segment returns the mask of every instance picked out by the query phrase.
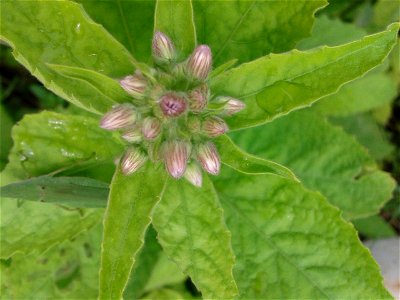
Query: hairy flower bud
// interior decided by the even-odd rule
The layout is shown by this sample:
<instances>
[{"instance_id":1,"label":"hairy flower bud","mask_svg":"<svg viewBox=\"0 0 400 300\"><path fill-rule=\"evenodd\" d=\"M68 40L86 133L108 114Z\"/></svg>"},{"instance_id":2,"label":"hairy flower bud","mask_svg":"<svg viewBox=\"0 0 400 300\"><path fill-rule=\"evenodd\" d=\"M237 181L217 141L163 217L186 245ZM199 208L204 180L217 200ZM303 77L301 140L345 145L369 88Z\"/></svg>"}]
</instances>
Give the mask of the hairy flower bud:
<instances>
[{"instance_id":1,"label":"hairy flower bud","mask_svg":"<svg viewBox=\"0 0 400 300\"><path fill-rule=\"evenodd\" d=\"M169 63L175 58L176 54L175 48L168 36L163 33L159 31L157 31L154 35L152 43L152 54L157 63Z\"/></svg>"},{"instance_id":2,"label":"hairy flower bud","mask_svg":"<svg viewBox=\"0 0 400 300\"><path fill-rule=\"evenodd\" d=\"M143 166L147 159L146 155L140 150L138 148L132 147L131 146L125 153L121 161L121 169L124 175L129 175L133 173Z\"/></svg>"},{"instance_id":3,"label":"hairy flower bud","mask_svg":"<svg viewBox=\"0 0 400 300\"><path fill-rule=\"evenodd\" d=\"M142 126L142 131L144 138L150 140L154 139L160 134L161 130L161 123L157 118L153 117L148 117L144 119Z\"/></svg>"},{"instance_id":4,"label":"hairy flower bud","mask_svg":"<svg viewBox=\"0 0 400 300\"><path fill-rule=\"evenodd\" d=\"M186 170L184 176L187 180L195 186L200 187L202 186L202 172L200 168L197 163L193 162L188 165Z\"/></svg>"},{"instance_id":5,"label":"hairy flower bud","mask_svg":"<svg viewBox=\"0 0 400 300\"><path fill-rule=\"evenodd\" d=\"M187 61L186 70L189 76L201 80L205 80L210 72L212 64L212 56L210 48L206 45L199 45L194 51Z\"/></svg>"},{"instance_id":6,"label":"hairy flower bud","mask_svg":"<svg viewBox=\"0 0 400 300\"><path fill-rule=\"evenodd\" d=\"M107 112L103 117L100 122L100 127L107 130L115 130L132 126L135 122L136 118L136 114L132 105L127 104L123 104L119 105L113 107L111 111Z\"/></svg>"},{"instance_id":7,"label":"hairy flower bud","mask_svg":"<svg viewBox=\"0 0 400 300\"><path fill-rule=\"evenodd\" d=\"M165 116L174 117L176 117L180 115L186 111L187 105L186 100L182 97L174 93L168 93L164 95L159 99L159 104L162 111Z\"/></svg>"},{"instance_id":8,"label":"hairy flower bud","mask_svg":"<svg viewBox=\"0 0 400 300\"><path fill-rule=\"evenodd\" d=\"M183 176L185 172L190 153L190 144L182 141L166 141L162 146L162 154L165 164L166 169L171 176L175 178L179 178Z\"/></svg>"},{"instance_id":9,"label":"hairy flower bud","mask_svg":"<svg viewBox=\"0 0 400 300\"><path fill-rule=\"evenodd\" d=\"M142 141L142 137L141 130L137 128L129 128L122 133L122 138L131 143L138 143Z\"/></svg>"},{"instance_id":10,"label":"hairy flower bud","mask_svg":"<svg viewBox=\"0 0 400 300\"><path fill-rule=\"evenodd\" d=\"M145 77L139 74L134 74L136 75L131 75L127 76L120 80L120 84L123 89L129 94L134 97L140 99L144 97L147 87L148 83Z\"/></svg>"},{"instance_id":11,"label":"hairy flower bud","mask_svg":"<svg viewBox=\"0 0 400 300\"><path fill-rule=\"evenodd\" d=\"M237 99L229 97L228 98L227 96L228 100L225 105L224 110L225 113L229 116L239 112L244 109L246 105L241 101Z\"/></svg>"},{"instance_id":12,"label":"hairy flower bud","mask_svg":"<svg viewBox=\"0 0 400 300\"><path fill-rule=\"evenodd\" d=\"M198 145L196 151L197 159L205 171L213 175L217 175L219 173L221 164L218 152L214 144L210 142L206 142L206 143Z\"/></svg>"},{"instance_id":13,"label":"hairy flower bud","mask_svg":"<svg viewBox=\"0 0 400 300\"><path fill-rule=\"evenodd\" d=\"M225 133L229 130L227 125L224 120L218 117L212 116L214 117L209 117L203 121L202 127L202 131L207 135L210 137L216 137Z\"/></svg>"},{"instance_id":14,"label":"hairy flower bud","mask_svg":"<svg viewBox=\"0 0 400 300\"><path fill-rule=\"evenodd\" d=\"M189 106L192 112L196 113L200 113L206 107L209 95L209 91L207 86L205 84L193 90L189 93Z\"/></svg>"},{"instance_id":15,"label":"hairy flower bud","mask_svg":"<svg viewBox=\"0 0 400 300\"><path fill-rule=\"evenodd\" d=\"M187 120L187 127L190 132L193 133L197 134L198 133L201 131L201 122L199 118L200 117L194 116L189 116Z\"/></svg>"}]
</instances>

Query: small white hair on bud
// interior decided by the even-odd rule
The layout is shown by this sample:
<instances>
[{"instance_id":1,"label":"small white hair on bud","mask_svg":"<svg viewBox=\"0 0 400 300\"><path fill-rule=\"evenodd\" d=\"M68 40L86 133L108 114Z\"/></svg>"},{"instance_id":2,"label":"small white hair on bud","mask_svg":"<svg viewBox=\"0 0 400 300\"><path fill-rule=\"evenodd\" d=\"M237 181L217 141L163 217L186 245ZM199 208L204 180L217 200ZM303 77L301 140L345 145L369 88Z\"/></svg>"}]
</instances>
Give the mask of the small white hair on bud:
<instances>
[{"instance_id":1,"label":"small white hair on bud","mask_svg":"<svg viewBox=\"0 0 400 300\"><path fill-rule=\"evenodd\" d=\"M173 141L166 141L162 146L162 156L164 160L166 169L171 176L175 178L179 178L183 176L185 172L190 153L190 144L186 142L182 141L175 140Z\"/></svg>"},{"instance_id":2,"label":"small white hair on bud","mask_svg":"<svg viewBox=\"0 0 400 300\"><path fill-rule=\"evenodd\" d=\"M121 169L123 174L125 175L129 175L135 172L141 167L142 167L147 160L147 156L139 149L135 147L130 147L125 153L121 160Z\"/></svg>"},{"instance_id":3,"label":"small white hair on bud","mask_svg":"<svg viewBox=\"0 0 400 300\"><path fill-rule=\"evenodd\" d=\"M156 31L153 37L152 46L152 54L154 59L159 63L168 63L175 59L176 53L175 48L172 42L169 37L165 34L159 31Z\"/></svg>"},{"instance_id":4,"label":"small white hair on bud","mask_svg":"<svg viewBox=\"0 0 400 300\"><path fill-rule=\"evenodd\" d=\"M199 80L205 80L210 72L212 64L212 58L211 49L206 45L199 45L194 51L187 61L186 68L188 75Z\"/></svg>"},{"instance_id":5,"label":"small white hair on bud","mask_svg":"<svg viewBox=\"0 0 400 300\"><path fill-rule=\"evenodd\" d=\"M225 133L229 130L228 126L224 120L218 117L214 116L206 118L203 122L202 127L202 131L208 136L213 138L221 135Z\"/></svg>"},{"instance_id":6,"label":"small white hair on bud","mask_svg":"<svg viewBox=\"0 0 400 300\"><path fill-rule=\"evenodd\" d=\"M197 146L196 151L197 160L205 171L213 175L218 175L220 171L221 162L220 159L218 152L215 146L212 142L207 142Z\"/></svg>"},{"instance_id":7,"label":"small white hair on bud","mask_svg":"<svg viewBox=\"0 0 400 300\"><path fill-rule=\"evenodd\" d=\"M148 140L152 140L154 139L160 134L161 130L161 121L154 117L147 117L143 120L142 127L142 131L144 138Z\"/></svg>"},{"instance_id":8,"label":"small white hair on bud","mask_svg":"<svg viewBox=\"0 0 400 300\"><path fill-rule=\"evenodd\" d=\"M195 186L200 187L202 186L202 173L201 169L196 162L191 162L187 167L185 172L184 175L185 179Z\"/></svg>"},{"instance_id":9,"label":"small white hair on bud","mask_svg":"<svg viewBox=\"0 0 400 300\"><path fill-rule=\"evenodd\" d=\"M100 122L100 127L107 130L116 130L128 127L134 125L136 118L136 114L133 106L128 104L122 104L113 107L112 109L103 116Z\"/></svg>"},{"instance_id":10,"label":"small white hair on bud","mask_svg":"<svg viewBox=\"0 0 400 300\"><path fill-rule=\"evenodd\" d=\"M129 75L120 80L119 82L121 86L127 93L136 98L140 99L144 97L148 84L148 83L145 77L140 74L136 74L134 75Z\"/></svg>"}]
</instances>

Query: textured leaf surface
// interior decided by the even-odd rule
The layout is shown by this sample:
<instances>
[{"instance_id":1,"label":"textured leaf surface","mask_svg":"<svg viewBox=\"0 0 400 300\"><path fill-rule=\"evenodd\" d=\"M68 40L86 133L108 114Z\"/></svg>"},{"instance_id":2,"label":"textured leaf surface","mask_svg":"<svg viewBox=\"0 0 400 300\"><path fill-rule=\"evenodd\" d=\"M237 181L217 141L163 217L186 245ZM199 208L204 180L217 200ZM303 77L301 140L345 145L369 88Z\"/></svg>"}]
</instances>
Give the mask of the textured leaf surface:
<instances>
[{"instance_id":1,"label":"textured leaf surface","mask_svg":"<svg viewBox=\"0 0 400 300\"><path fill-rule=\"evenodd\" d=\"M333 207L318 193L308 191L300 184L277 176L265 175L250 176L231 172L222 174L226 178L217 181L217 187L224 208L227 224L232 233L232 243L236 256L234 274L238 284L241 299L359 299L367 298L380 299L391 298L383 287L379 269L368 251L361 244L353 227L341 219L339 210Z\"/></svg>"},{"instance_id":2,"label":"textured leaf surface","mask_svg":"<svg viewBox=\"0 0 400 300\"><path fill-rule=\"evenodd\" d=\"M109 189L108 184L88 178L80 177L59 177L41 176L0 187L0 193L3 198L10 198L22 200L27 200L40 202L55 203L66 205L72 207L83 207L94 208L105 207Z\"/></svg>"},{"instance_id":3,"label":"textured leaf surface","mask_svg":"<svg viewBox=\"0 0 400 300\"><path fill-rule=\"evenodd\" d=\"M162 32L168 35L172 40L174 44L181 54L181 58L184 58L192 52L196 44L196 31L194 25L192 4L191 0L159 0L156 5L154 29Z\"/></svg>"},{"instance_id":4,"label":"textured leaf surface","mask_svg":"<svg viewBox=\"0 0 400 300\"><path fill-rule=\"evenodd\" d=\"M390 197L394 187L394 181L389 175L379 170L373 160L359 144L339 128L332 126L322 118L312 113L301 111L284 117L266 125L235 133L232 137L237 144L252 153L278 162L289 167L301 180L307 187L322 192L330 202L342 209L346 218L355 218L375 214Z\"/></svg>"},{"instance_id":5,"label":"textured leaf surface","mask_svg":"<svg viewBox=\"0 0 400 300\"><path fill-rule=\"evenodd\" d=\"M262 159L252 155L246 153L234 144L230 138L225 135L223 135L214 140L214 142L217 146L221 159L222 163L238 171L249 174L273 174L294 180L297 180L296 176L287 168L279 164L269 160Z\"/></svg>"},{"instance_id":6,"label":"textured leaf surface","mask_svg":"<svg viewBox=\"0 0 400 300\"><path fill-rule=\"evenodd\" d=\"M236 285L232 273L234 258L230 243L230 234L223 220L223 213L213 185L208 178L203 177L203 186L200 190L184 180L178 181L169 180L160 202L157 206L153 218L153 224L158 234L158 239L168 257L176 263L184 273L188 274L205 299L232 299L237 293Z\"/></svg>"},{"instance_id":7,"label":"textured leaf surface","mask_svg":"<svg viewBox=\"0 0 400 300\"><path fill-rule=\"evenodd\" d=\"M85 210L79 209L68 209L48 204L25 202L20 203L11 199L1 197L1 219L0 228L1 234L0 238L1 246L0 258L7 258L18 252L23 254L36 253L41 253L53 246L64 241L72 238L91 227L100 221L103 210L95 209L89 209Z\"/></svg>"},{"instance_id":8,"label":"textured leaf surface","mask_svg":"<svg viewBox=\"0 0 400 300\"><path fill-rule=\"evenodd\" d=\"M87 116L74 116L45 111L39 114L27 115L13 129L13 134L14 146L9 157L10 163L5 170L11 171L21 179L33 176L46 174L67 167L73 166L76 171L79 167L94 164L98 164L110 161L122 153L122 144L111 133L99 128L98 121Z\"/></svg>"},{"instance_id":9,"label":"textured leaf surface","mask_svg":"<svg viewBox=\"0 0 400 300\"><path fill-rule=\"evenodd\" d=\"M272 54L230 70L212 80L212 91L217 94L224 94L236 97L246 102L247 106L242 112L229 119L230 128L234 129L262 124L290 111L309 105L322 97L333 93L343 84L360 76L383 61L395 43L399 25L393 23L388 30L345 45L334 47L323 47L303 52L296 50L282 54Z\"/></svg>"},{"instance_id":10,"label":"textured leaf surface","mask_svg":"<svg viewBox=\"0 0 400 300\"><path fill-rule=\"evenodd\" d=\"M140 61L148 62L151 54L151 42L153 31L155 4L156 0L144 0L126 1L122 0L108 1L82 0L77 1L82 3L86 12L97 22L102 25L119 41Z\"/></svg>"},{"instance_id":11,"label":"textured leaf surface","mask_svg":"<svg viewBox=\"0 0 400 300\"><path fill-rule=\"evenodd\" d=\"M9 264L2 263L0 267L2 279L1 282L1 296L5 299L32 299L33 294L36 299L93 299L97 296L98 282L98 272L100 251L101 235L101 223L84 233L72 241L66 241L50 249L41 255L33 254L27 255L17 254L13 256Z\"/></svg>"},{"instance_id":12,"label":"textured leaf surface","mask_svg":"<svg viewBox=\"0 0 400 300\"><path fill-rule=\"evenodd\" d=\"M216 66L230 59L238 59L242 62L254 59L272 52L283 52L293 48L296 42L309 35L314 20L313 15L318 8L324 7L328 3L322 0L312 1L299 0L295 1L245 1L241 0L229 1L213 1L195 0L193 3L195 15L195 20L199 43L211 45Z\"/></svg>"},{"instance_id":13,"label":"textured leaf surface","mask_svg":"<svg viewBox=\"0 0 400 300\"><path fill-rule=\"evenodd\" d=\"M148 164L130 176L123 175L118 168L111 184L108 204L104 218L103 240L102 244L100 276L99 299L120 299L126 286L133 266L136 260L136 257L144 242L144 237L151 220L152 211L155 205L160 198L164 183L164 175Z\"/></svg>"},{"instance_id":14,"label":"textured leaf surface","mask_svg":"<svg viewBox=\"0 0 400 300\"><path fill-rule=\"evenodd\" d=\"M10 1L6 0L2 2L1 19L1 32L0 37L6 41L14 50L14 56L22 64L49 89L58 95L83 108L95 112L106 112L113 103L106 97L86 82L63 77L52 70L46 65L47 63L72 66L92 70L113 78L118 78L133 72L133 60L128 51L118 42L102 27L91 20L77 3L66 1Z\"/></svg>"}]
</instances>

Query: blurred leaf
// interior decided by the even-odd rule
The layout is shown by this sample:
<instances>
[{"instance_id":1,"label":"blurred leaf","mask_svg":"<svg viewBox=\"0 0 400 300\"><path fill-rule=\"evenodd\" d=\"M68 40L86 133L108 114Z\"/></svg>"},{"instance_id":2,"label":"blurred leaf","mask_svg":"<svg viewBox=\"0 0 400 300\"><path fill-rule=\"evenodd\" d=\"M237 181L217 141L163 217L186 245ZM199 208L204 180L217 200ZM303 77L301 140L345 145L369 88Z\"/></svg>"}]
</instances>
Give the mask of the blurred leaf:
<instances>
[{"instance_id":1,"label":"blurred leaf","mask_svg":"<svg viewBox=\"0 0 400 300\"><path fill-rule=\"evenodd\" d=\"M223 212L213 185L208 178L204 175L202 188L198 188L183 180L179 181L169 179L163 194L162 199L156 207L153 217L153 224L158 234L158 239L168 257L175 262L184 273L190 276L193 282L200 291L205 299L232 299L237 293L236 285L232 273L234 258L230 243L230 234L223 221Z\"/></svg>"},{"instance_id":2,"label":"blurred leaf","mask_svg":"<svg viewBox=\"0 0 400 300\"><path fill-rule=\"evenodd\" d=\"M391 155L394 151L394 145L391 144L388 137L382 128L377 123L370 114L360 114L345 118L333 118L332 121L334 124L339 125L348 133L352 135L356 138L358 142L368 149L369 154L376 160L382 160Z\"/></svg>"},{"instance_id":3,"label":"blurred leaf","mask_svg":"<svg viewBox=\"0 0 400 300\"><path fill-rule=\"evenodd\" d=\"M339 128L333 126L319 116L305 111L300 111L286 116L266 125L234 133L232 136L234 141L243 148L255 154L265 158L271 159L289 167L308 188L319 191L333 204L337 206L342 210L346 218L357 218L377 213L384 203L390 199L395 183L389 175L379 170L374 161L358 143Z\"/></svg>"},{"instance_id":4,"label":"blurred leaf","mask_svg":"<svg viewBox=\"0 0 400 300\"><path fill-rule=\"evenodd\" d=\"M116 136L107 131L100 128L97 120L87 116L83 117L44 111L38 114L26 115L13 129L12 133L14 144L9 158L10 162L6 168L10 172L12 172L21 179L50 173L65 168L74 167L75 170L82 166L101 164L105 162L113 161L123 150L122 144Z\"/></svg>"},{"instance_id":5,"label":"blurred leaf","mask_svg":"<svg viewBox=\"0 0 400 300\"><path fill-rule=\"evenodd\" d=\"M354 40L360 39L366 35L366 31L365 30L350 23L346 23L338 19L333 20L324 15L316 18L314 25L312 29L311 36L302 40L297 44L297 48L301 50L305 50L310 49L323 45L332 46L336 46L342 44L351 42Z\"/></svg>"},{"instance_id":6,"label":"blurred leaf","mask_svg":"<svg viewBox=\"0 0 400 300\"><path fill-rule=\"evenodd\" d=\"M104 26L107 31L127 48L139 61L148 62L151 55L151 41L153 34L154 14L156 0L143 0L125 1L121 0L109 1L83 0L78 0L83 6L86 12L97 22Z\"/></svg>"},{"instance_id":7,"label":"blurred leaf","mask_svg":"<svg viewBox=\"0 0 400 300\"><path fill-rule=\"evenodd\" d=\"M13 49L15 58L23 65L49 89L61 97L80 107L93 112L102 113L108 110L115 102L106 97L85 81L66 78L58 74L48 67L48 63L53 64L66 65L95 71L112 78L118 78L133 72L133 59L125 48L118 42L102 27L91 20L77 3L66 1L36 1L6 0L2 2L1 25L1 39L5 40Z\"/></svg>"},{"instance_id":8,"label":"blurred leaf","mask_svg":"<svg viewBox=\"0 0 400 300\"><path fill-rule=\"evenodd\" d=\"M1 135L0 152L0 170L2 170L6 164L9 152L12 146L11 129L13 125L13 121L5 110L3 106L3 105L0 104L0 131Z\"/></svg>"},{"instance_id":9,"label":"blurred leaf","mask_svg":"<svg viewBox=\"0 0 400 300\"><path fill-rule=\"evenodd\" d=\"M156 6L154 31L160 31L168 35L172 40L177 49L181 55L181 59L185 59L192 52L196 45L196 31L194 25L192 4L191 0L158 0Z\"/></svg>"},{"instance_id":10,"label":"blurred leaf","mask_svg":"<svg viewBox=\"0 0 400 300\"><path fill-rule=\"evenodd\" d=\"M378 0L373 9L373 20L372 29L381 29L386 27L389 23L394 22L398 22L400 19L400 0Z\"/></svg>"},{"instance_id":11,"label":"blurred leaf","mask_svg":"<svg viewBox=\"0 0 400 300\"><path fill-rule=\"evenodd\" d=\"M349 83L340 88L338 92L329 96L325 97L314 105L313 107L316 111L325 115L338 116L345 116L361 112L365 112L391 102L396 97L396 86L390 77L383 73L373 73Z\"/></svg>"},{"instance_id":12,"label":"blurred leaf","mask_svg":"<svg viewBox=\"0 0 400 300\"><path fill-rule=\"evenodd\" d=\"M215 66L232 59L237 59L241 62L249 61L272 52L283 52L292 49L297 41L309 35L314 20L313 16L316 10L325 6L327 2L323 0L309 1L300 0L294 1L287 0L283 1L245 1L241 0L227 1L214 1L194 0L193 2L198 39L199 43L209 45L213 52Z\"/></svg>"},{"instance_id":13,"label":"blurred leaf","mask_svg":"<svg viewBox=\"0 0 400 300\"><path fill-rule=\"evenodd\" d=\"M13 198L13 199L62 204L70 207L93 208L105 207L109 189L108 184L88 178L82 177L58 177L42 176L23 181L12 183L8 185L0 187L0 190L2 198Z\"/></svg>"},{"instance_id":14,"label":"blurred leaf","mask_svg":"<svg viewBox=\"0 0 400 300\"><path fill-rule=\"evenodd\" d=\"M99 299L120 299L129 280L129 276L137 258L138 252L143 247L145 233L151 221L152 212L156 203L160 200L163 187L165 180L165 175L154 169L153 165L148 164L130 176L124 175L118 167L111 183L108 203L104 217L103 226L104 225L101 258Z\"/></svg>"},{"instance_id":15,"label":"blurred leaf","mask_svg":"<svg viewBox=\"0 0 400 300\"><path fill-rule=\"evenodd\" d=\"M323 47L304 52L296 50L282 54L272 54L230 70L213 79L211 84L213 93L223 95L229 95L243 100L247 105L246 109L229 119L230 129L236 129L258 125L272 120L291 111L311 104L324 96L334 93L340 87L347 82L361 76L370 69L381 63L388 54L395 43L399 25L393 23L388 30L345 45L333 47Z\"/></svg>"},{"instance_id":16,"label":"blurred leaf","mask_svg":"<svg viewBox=\"0 0 400 300\"><path fill-rule=\"evenodd\" d=\"M236 256L234 274L238 284L240 299L360 299L366 298L379 299L391 298L383 286L379 269L367 249L362 246L352 226L340 217L340 211L332 206L318 193L308 191L299 183L276 176L266 175L246 175L232 172L225 168L221 178L216 179L216 185L224 208L226 221L232 233L232 243Z\"/></svg>"},{"instance_id":17,"label":"blurred leaf","mask_svg":"<svg viewBox=\"0 0 400 300\"><path fill-rule=\"evenodd\" d=\"M381 216L376 215L365 218L363 218L352 221L357 231L368 238L376 239L389 237L396 236L396 232Z\"/></svg>"},{"instance_id":18,"label":"blurred leaf","mask_svg":"<svg viewBox=\"0 0 400 300\"><path fill-rule=\"evenodd\" d=\"M279 164L269 160L259 158L255 156L246 153L234 144L230 138L225 135L223 135L214 140L214 142L217 146L221 159L222 163L240 172L248 174L272 174L284 177L293 180L298 180L294 174L287 168Z\"/></svg>"}]
</instances>

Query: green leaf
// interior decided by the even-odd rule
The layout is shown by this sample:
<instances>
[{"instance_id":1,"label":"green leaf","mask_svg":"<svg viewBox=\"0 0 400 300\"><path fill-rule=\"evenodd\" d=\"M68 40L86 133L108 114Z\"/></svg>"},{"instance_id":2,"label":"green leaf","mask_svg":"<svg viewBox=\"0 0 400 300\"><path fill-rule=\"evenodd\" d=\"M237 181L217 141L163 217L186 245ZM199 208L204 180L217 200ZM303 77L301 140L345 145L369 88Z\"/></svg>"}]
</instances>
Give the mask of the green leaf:
<instances>
[{"instance_id":1,"label":"green leaf","mask_svg":"<svg viewBox=\"0 0 400 300\"><path fill-rule=\"evenodd\" d=\"M292 1L246 1L242 0L228 1L213 1L195 0L193 2L198 39L200 43L209 45L213 51L215 65L219 65L228 60L237 59L241 62L249 61L272 52L283 52L292 49L299 40L309 35L314 20L313 16L316 10L328 4L325 0L309 1L302 0Z\"/></svg>"},{"instance_id":2,"label":"green leaf","mask_svg":"<svg viewBox=\"0 0 400 300\"><path fill-rule=\"evenodd\" d=\"M32 253L41 253L53 246L64 241L72 238L91 227L100 221L103 210L95 209L69 209L48 204L28 202L19 203L13 199L4 198L2 194L1 203L1 218L0 229L1 233L0 240L1 245L0 258L7 258L17 253L29 254Z\"/></svg>"},{"instance_id":3,"label":"green leaf","mask_svg":"<svg viewBox=\"0 0 400 300\"><path fill-rule=\"evenodd\" d=\"M121 0L109 1L79 0L82 4L86 12L97 22L102 25L119 41L140 61L147 62L151 55L151 40L153 35L153 31L155 4L155 0L145 0L125 1Z\"/></svg>"},{"instance_id":4,"label":"green leaf","mask_svg":"<svg viewBox=\"0 0 400 300\"><path fill-rule=\"evenodd\" d=\"M61 75L73 79L83 81L97 90L101 94L108 98L112 102L124 103L128 102L132 102L132 97L130 96L123 90L118 81L100 73L96 72L92 70L75 67L65 66L63 65L47 64L47 66Z\"/></svg>"},{"instance_id":5,"label":"green leaf","mask_svg":"<svg viewBox=\"0 0 400 300\"><path fill-rule=\"evenodd\" d=\"M12 198L20 200L26 200L51 203L56 203L73 207L97 208L106 206L106 202L109 191L108 184L90 178L78 177L58 177L43 176L9 184L0 188L0 193L3 198Z\"/></svg>"},{"instance_id":6,"label":"green leaf","mask_svg":"<svg viewBox=\"0 0 400 300\"><path fill-rule=\"evenodd\" d=\"M233 140L241 147L261 157L270 159L289 167L308 188L320 191L333 204L342 209L346 218L357 218L377 213L382 205L390 198L395 185L394 180L387 174L379 170L374 161L358 143L339 128L333 126L319 116L305 111L300 111L286 116L266 125L250 129L233 134Z\"/></svg>"},{"instance_id":7,"label":"green leaf","mask_svg":"<svg viewBox=\"0 0 400 300\"><path fill-rule=\"evenodd\" d=\"M234 258L230 243L230 234L223 221L223 212L213 185L208 178L204 176L202 189L197 188L185 181L168 180L162 199L157 206L153 216L153 224L158 234L158 239L168 257L176 263L184 273L188 274L205 299L232 299L237 293L236 285L232 273Z\"/></svg>"},{"instance_id":8,"label":"green leaf","mask_svg":"<svg viewBox=\"0 0 400 300\"><path fill-rule=\"evenodd\" d=\"M0 170L2 170L5 165L7 161L8 154L12 146L11 129L13 125L12 119L10 117L3 107L4 106L0 104L0 117L1 115L0 122L1 141L0 146Z\"/></svg>"},{"instance_id":9,"label":"green leaf","mask_svg":"<svg viewBox=\"0 0 400 300\"><path fill-rule=\"evenodd\" d=\"M358 239L354 228L340 217L340 211L328 204L321 194L308 191L299 183L275 176L265 175L251 176L230 172L221 174L226 180L217 180L216 184L224 209L227 224L232 233L232 245L236 255L234 274L238 284L240 299L361 299L368 298L377 299L390 298L389 293L384 289L379 269L368 250L364 248Z\"/></svg>"},{"instance_id":10,"label":"green leaf","mask_svg":"<svg viewBox=\"0 0 400 300\"><path fill-rule=\"evenodd\" d=\"M345 85L336 93L329 96L325 97L320 101L316 103L313 107L316 111L325 115L338 116L345 116L361 112L365 112L391 102L396 97L396 85L390 77L384 73L378 73L374 74L369 74L362 78L356 80Z\"/></svg>"},{"instance_id":11,"label":"green leaf","mask_svg":"<svg viewBox=\"0 0 400 300\"><path fill-rule=\"evenodd\" d=\"M383 238L392 237L396 236L396 232L380 215L375 215L370 217L354 220L352 222L359 233L369 238L376 239Z\"/></svg>"},{"instance_id":12,"label":"green leaf","mask_svg":"<svg viewBox=\"0 0 400 300\"><path fill-rule=\"evenodd\" d=\"M133 72L133 59L127 50L118 42L101 26L93 22L82 9L80 5L69 1L12 1L7 0L2 1L1 28L0 38L6 41L13 49L15 58L23 65L50 90L74 104L80 107L96 113L102 113L108 110L113 103L106 97L86 82L81 80L75 80L61 76L48 67L48 63L88 69L112 78L118 78Z\"/></svg>"},{"instance_id":13,"label":"green leaf","mask_svg":"<svg viewBox=\"0 0 400 300\"><path fill-rule=\"evenodd\" d=\"M97 120L86 116L76 116L44 111L38 114L26 115L13 129L12 133L14 144L9 158L10 162L6 169L18 176L20 179L45 174L69 167L73 167L75 171L82 167L111 162L122 153L123 149L122 144L116 136L107 131L100 128Z\"/></svg>"},{"instance_id":14,"label":"green leaf","mask_svg":"<svg viewBox=\"0 0 400 300\"><path fill-rule=\"evenodd\" d=\"M294 180L298 180L294 174L287 168L279 164L269 160L262 159L252 155L246 153L235 145L229 137L225 135L222 135L214 140L214 142L217 146L221 159L222 163L240 172L248 174L272 174L284 177L290 179Z\"/></svg>"},{"instance_id":15,"label":"green leaf","mask_svg":"<svg viewBox=\"0 0 400 300\"><path fill-rule=\"evenodd\" d=\"M169 36L180 53L181 59L183 59L192 52L196 45L196 32L193 20L193 12L191 0L158 0L156 5L154 30L161 31Z\"/></svg>"},{"instance_id":16,"label":"green leaf","mask_svg":"<svg viewBox=\"0 0 400 300\"><path fill-rule=\"evenodd\" d=\"M247 106L245 110L229 119L230 128L235 129L258 125L266 122L291 111L311 104L324 96L334 93L341 85L360 76L383 61L395 43L399 25L393 23L388 30L345 45L334 47L323 47L303 52L296 50L282 54L272 54L230 70L215 78L211 83L213 93L232 96L243 100Z\"/></svg>"},{"instance_id":17,"label":"green leaf","mask_svg":"<svg viewBox=\"0 0 400 300\"><path fill-rule=\"evenodd\" d=\"M170 300L172 299L177 300L181 300L188 299L178 291L168 288L161 288L163 289L156 290L150 293L142 298L140 299L147 300Z\"/></svg>"},{"instance_id":18,"label":"green leaf","mask_svg":"<svg viewBox=\"0 0 400 300\"><path fill-rule=\"evenodd\" d=\"M127 284L131 270L135 263L136 257L144 242L144 235L150 223L153 208L160 198L164 183L164 174L157 170L156 171L152 165L148 164L130 176L123 175L118 167L111 184L108 204L104 218L104 225L101 258L100 278L99 299L120 299Z\"/></svg>"}]
</instances>

